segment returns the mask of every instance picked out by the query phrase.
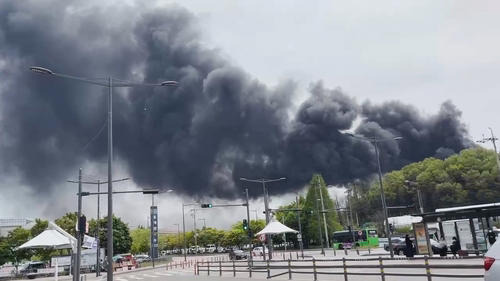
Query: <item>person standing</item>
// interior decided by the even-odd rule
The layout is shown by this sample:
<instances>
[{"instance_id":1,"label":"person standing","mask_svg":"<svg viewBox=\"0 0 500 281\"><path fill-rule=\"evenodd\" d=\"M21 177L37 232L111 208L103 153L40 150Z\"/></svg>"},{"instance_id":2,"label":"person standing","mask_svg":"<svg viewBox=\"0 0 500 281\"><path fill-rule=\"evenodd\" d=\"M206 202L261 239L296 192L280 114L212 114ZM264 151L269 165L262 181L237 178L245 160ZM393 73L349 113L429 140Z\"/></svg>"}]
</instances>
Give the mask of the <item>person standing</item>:
<instances>
[{"instance_id":1,"label":"person standing","mask_svg":"<svg viewBox=\"0 0 500 281\"><path fill-rule=\"evenodd\" d=\"M414 253L413 247L413 243L410 238L408 234L405 237L405 245L406 245L405 249L405 253L406 257L413 257L413 251Z\"/></svg>"},{"instance_id":2,"label":"person standing","mask_svg":"<svg viewBox=\"0 0 500 281\"><path fill-rule=\"evenodd\" d=\"M458 251L461 250L461 247L459 242L457 238L455 237L452 238L453 241L451 247L450 245L450 249L454 257L455 257Z\"/></svg>"},{"instance_id":3,"label":"person standing","mask_svg":"<svg viewBox=\"0 0 500 281\"><path fill-rule=\"evenodd\" d=\"M487 235L488 241L491 244L489 245L493 245L496 242L497 234L490 228L488 231Z\"/></svg>"}]
</instances>

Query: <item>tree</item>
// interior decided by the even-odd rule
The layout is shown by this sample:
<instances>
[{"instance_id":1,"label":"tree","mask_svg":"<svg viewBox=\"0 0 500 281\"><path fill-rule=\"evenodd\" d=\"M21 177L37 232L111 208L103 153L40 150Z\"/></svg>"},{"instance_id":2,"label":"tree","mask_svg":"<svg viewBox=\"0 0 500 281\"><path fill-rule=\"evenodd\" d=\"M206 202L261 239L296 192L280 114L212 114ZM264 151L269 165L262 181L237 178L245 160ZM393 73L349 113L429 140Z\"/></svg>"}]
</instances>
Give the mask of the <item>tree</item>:
<instances>
[{"instance_id":1,"label":"tree","mask_svg":"<svg viewBox=\"0 0 500 281\"><path fill-rule=\"evenodd\" d=\"M123 222L120 218L113 216L113 248L114 252L113 255L130 252L132 244L132 239L129 230L128 225ZM95 234L96 232L97 223L99 223L99 241L101 247L105 247L107 244L107 218L105 217L97 221L93 219L89 221L89 232Z\"/></svg>"},{"instance_id":2,"label":"tree","mask_svg":"<svg viewBox=\"0 0 500 281\"><path fill-rule=\"evenodd\" d=\"M478 147L476 148L462 150L459 154L453 155L443 160L434 158L427 158L419 162L412 163L398 170L385 174L383 178L384 189L388 205L414 205L414 208L397 212L393 210L388 215L393 216L418 212L417 188L421 191L425 211L432 211L438 208L496 202L500 195L500 184L499 173L495 158L497 157L493 151ZM353 208L358 214L362 220L380 222L376 215L381 210L380 195L380 189L378 185L378 179L374 178L372 182L366 185L368 189L363 193L353 198ZM407 181L413 183L408 186Z\"/></svg>"},{"instance_id":3,"label":"tree","mask_svg":"<svg viewBox=\"0 0 500 281\"><path fill-rule=\"evenodd\" d=\"M7 237L3 238L0 242L0 262L4 263L7 262L11 262L16 265L16 270L19 263L24 260L31 258L31 250L27 249L16 249L20 246L26 242L30 239L30 231L22 228L18 227L8 233Z\"/></svg>"},{"instance_id":4,"label":"tree","mask_svg":"<svg viewBox=\"0 0 500 281\"><path fill-rule=\"evenodd\" d=\"M304 241L306 245L310 242L316 245L320 244L320 239L324 239L319 237L319 227L321 227L324 236L324 229L322 212L320 213L318 222L318 211L321 211L321 203L320 198L322 194L324 207L328 211L325 215L328 229L328 236L331 237L333 232L341 229L342 227L339 223L335 204L329 195L324 181L321 175L316 174L312 177L303 207L302 217L301 218L303 222L303 233L305 238Z\"/></svg>"},{"instance_id":5,"label":"tree","mask_svg":"<svg viewBox=\"0 0 500 281\"><path fill-rule=\"evenodd\" d=\"M64 230L73 236L76 237L76 229L77 215L76 211L71 213L67 213L63 216L62 217L55 220L55 223Z\"/></svg>"},{"instance_id":6,"label":"tree","mask_svg":"<svg viewBox=\"0 0 500 281\"><path fill-rule=\"evenodd\" d=\"M139 228L131 231L130 235L132 239L131 251L133 254L137 254L148 253L150 249L150 233L151 235L150 229Z\"/></svg>"}]
</instances>

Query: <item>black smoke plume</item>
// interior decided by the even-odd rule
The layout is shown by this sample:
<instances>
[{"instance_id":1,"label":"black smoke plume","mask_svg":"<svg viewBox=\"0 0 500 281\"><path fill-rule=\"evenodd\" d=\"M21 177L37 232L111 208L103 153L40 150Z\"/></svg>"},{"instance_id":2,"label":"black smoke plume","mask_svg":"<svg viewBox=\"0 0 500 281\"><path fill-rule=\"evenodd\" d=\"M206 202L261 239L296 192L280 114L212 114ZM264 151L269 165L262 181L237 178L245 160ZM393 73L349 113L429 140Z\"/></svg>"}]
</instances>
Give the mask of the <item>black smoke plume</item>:
<instances>
[{"instance_id":1,"label":"black smoke plume","mask_svg":"<svg viewBox=\"0 0 500 281\"><path fill-rule=\"evenodd\" d=\"M181 85L175 89L134 88L127 90L115 89L114 114L115 160L126 164L134 181L141 186L173 186L188 195L208 195L229 198L240 195L240 178L287 177L288 181L270 189L275 194L299 188L307 183L313 173L321 173L329 184L344 184L356 179L365 179L376 171L374 152L370 144L343 135L343 130L353 130L366 136L388 137L403 136L404 140L385 142L381 147L383 164L386 171L429 156L445 157L470 145L466 130L460 119L460 112L448 101L435 116L422 116L414 107L397 102L389 102L379 105L366 102L361 105L338 89L326 89L320 81L311 85L308 97L294 113L292 101L298 89L292 80L273 88L264 85L227 61L219 51L204 46L196 18L183 8L176 6L148 9L138 3L109 6L88 2L60 0L34 1L5 0L0 3L1 137L0 147L2 173L17 173L27 185L40 192L62 182L86 161L98 163L106 162L106 133L102 134L87 146L88 141L101 129L106 117L106 89L56 78L51 79L28 71L30 65L40 65L58 72L87 77L114 77L134 81L157 82L167 79L177 80Z\"/></svg>"}]
</instances>

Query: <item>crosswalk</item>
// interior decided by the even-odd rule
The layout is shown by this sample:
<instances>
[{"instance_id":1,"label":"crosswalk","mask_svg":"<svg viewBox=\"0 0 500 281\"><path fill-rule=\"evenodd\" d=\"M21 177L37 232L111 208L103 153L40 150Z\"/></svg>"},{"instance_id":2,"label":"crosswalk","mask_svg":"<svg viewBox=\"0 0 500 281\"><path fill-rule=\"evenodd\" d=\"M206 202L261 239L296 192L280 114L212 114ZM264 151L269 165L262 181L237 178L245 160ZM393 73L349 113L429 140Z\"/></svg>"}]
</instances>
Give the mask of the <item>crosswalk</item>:
<instances>
[{"instance_id":1,"label":"crosswalk","mask_svg":"<svg viewBox=\"0 0 500 281\"><path fill-rule=\"evenodd\" d=\"M125 274L114 275L114 281L138 281L142 280L147 281L152 279L160 281L165 279L161 277L177 276L180 275L193 274L184 270L170 270L168 271L148 271L144 273L140 272ZM106 276L102 276L102 277L96 281L106 281Z\"/></svg>"}]
</instances>

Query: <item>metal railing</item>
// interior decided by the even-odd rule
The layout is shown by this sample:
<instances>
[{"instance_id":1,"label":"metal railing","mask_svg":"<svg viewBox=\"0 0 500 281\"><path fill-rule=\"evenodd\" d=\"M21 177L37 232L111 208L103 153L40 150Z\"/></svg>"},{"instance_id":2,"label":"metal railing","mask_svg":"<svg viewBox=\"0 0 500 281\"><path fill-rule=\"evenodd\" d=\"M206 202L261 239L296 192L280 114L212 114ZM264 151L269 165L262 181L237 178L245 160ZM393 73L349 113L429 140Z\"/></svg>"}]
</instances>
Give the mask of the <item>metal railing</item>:
<instances>
[{"instance_id":1,"label":"metal railing","mask_svg":"<svg viewBox=\"0 0 500 281\"><path fill-rule=\"evenodd\" d=\"M345 281L349 281L349 276L380 276L381 280L385 281L385 276L426 277L428 281L432 281L432 277L449 278L455 278L459 280L470 278L483 278L484 274L478 270L483 269L483 265L479 263L461 263L457 264L458 259L462 262L470 260L479 260L483 257L449 257L451 258L433 257L395 258L396 259L378 257L372 258L344 258L339 259L318 259L294 260L290 259L286 260L256 261L247 260L243 261L202 261L196 262L194 270L196 275L204 274L209 275L217 275L221 276L225 273L232 273L232 277L239 273L246 273L250 277L255 273L264 273L268 279L284 275L288 275L288 279L292 279L294 274L303 274L312 275L313 280L317 280L319 275L343 275ZM465 270L478 271L473 273L457 274L455 270ZM456 260L453 264L442 262L451 259ZM402 269L399 271L394 271L398 269Z\"/></svg>"}]
</instances>

